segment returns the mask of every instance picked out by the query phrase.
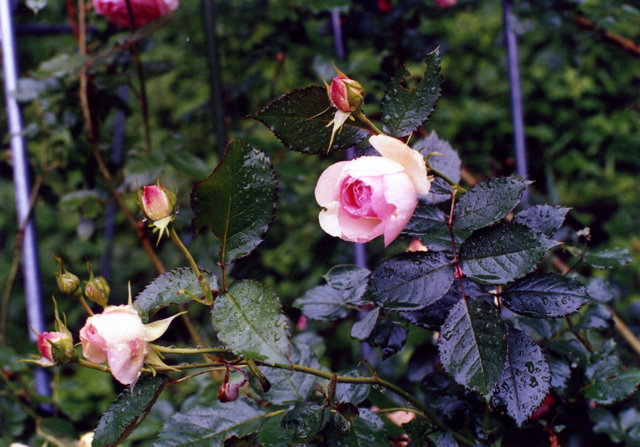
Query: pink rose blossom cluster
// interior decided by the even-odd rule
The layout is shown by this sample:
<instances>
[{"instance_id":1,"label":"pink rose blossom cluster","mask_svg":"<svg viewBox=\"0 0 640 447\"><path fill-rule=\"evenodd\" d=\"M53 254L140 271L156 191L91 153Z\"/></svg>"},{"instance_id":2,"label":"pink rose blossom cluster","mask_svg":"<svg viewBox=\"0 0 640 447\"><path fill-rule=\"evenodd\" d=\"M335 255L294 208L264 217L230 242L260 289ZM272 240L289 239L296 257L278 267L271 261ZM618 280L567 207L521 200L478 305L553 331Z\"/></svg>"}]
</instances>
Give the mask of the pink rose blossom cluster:
<instances>
[{"instance_id":1,"label":"pink rose blossom cluster","mask_svg":"<svg viewBox=\"0 0 640 447\"><path fill-rule=\"evenodd\" d=\"M325 209L320 212L319 219L321 228L329 234L353 242L366 242L383 235L385 247L389 245L402 231L412 216L417 204L417 195L427 195L431 186L423 156L399 140L386 135L378 135L370 138L370 143L382 156L365 156L349 161L338 162L325 170L321 175L315 188L315 196L318 204Z\"/></svg>"},{"instance_id":2,"label":"pink rose blossom cluster","mask_svg":"<svg viewBox=\"0 0 640 447\"><path fill-rule=\"evenodd\" d=\"M165 15L177 9L179 5L179 0L130 0L131 7L135 21L135 28L143 26L149 22ZM111 22L121 27L130 28L131 24L129 13L127 6L127 0L92 0L93 6L97 13L103 15Z\"/></svg>"}]
</instances>

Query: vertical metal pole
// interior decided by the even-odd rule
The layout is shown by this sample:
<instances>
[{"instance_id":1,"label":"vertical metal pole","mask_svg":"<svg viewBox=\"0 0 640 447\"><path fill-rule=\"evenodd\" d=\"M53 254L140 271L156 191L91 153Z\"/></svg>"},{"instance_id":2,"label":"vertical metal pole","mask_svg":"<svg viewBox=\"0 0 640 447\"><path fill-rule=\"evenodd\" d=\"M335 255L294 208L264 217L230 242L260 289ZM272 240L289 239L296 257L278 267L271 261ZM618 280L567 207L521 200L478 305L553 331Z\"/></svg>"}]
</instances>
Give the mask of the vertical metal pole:
<instances>
[{"instance_id":1,"label":"vertical metal pole","mask_svg":"<svg viewBox=\"0 0 640 447\"><path fill-rule=\"evenodd\" d=\"M346 56L346 50L345 48L340 19L340 11L335 7L331 12L331 17L334 40L334 48L337 58L343 60ZM367 268L366 251L366 245L362 243L353 243L354 251L354 264L360 267ZM350 160L356 157L355 149L352 147L346 150L346 158Z\"/></svg>"},{"instance_id":2,"label":"vertical metal pole","mask_svg":"<svg viewBox=\"0 0 640 447\"><path fill-rule=\"evenodd\" d=\"M521 90L519 68L518 51L516 35L513 29L513 5L512 0L504 0L503 4L504 10L504 27L507 51L507 56L511 97L512 118L514 133L516 168L517 175L524 179L528 178L527 153L525 143L525 137L523 111ZM526 190L522 200L522 205L526 207L528 204L528 192Z\"/></svg>"},{"instance_id":3,"label":"vertical metal pole","mask_svg":"<svg viewBox=\"0 0 640 447\"><path fill-rule=\"evenodd\" d=\"M202 9L207 51L207 59L209 64L210 76L210 99L213 112L214 126L218 153L222 158L227 142L227 134L224 116L225 106L223 97L224 93L218 46L218 39L215 27L215 19L214 0L201 0Z\"/></svg>"},{"instance_id":4,"label":"vertical metal pole","mask_svg":"<svg viewBox=\"0 0 640 447\"><path fill-rule=\"evenodd\" d=\"M28 323L38 333L45 331L45 327L42 307L39 266L34 223L30 216L29 202L30 196L30 187L28 165L25 144L22 134L23 128L20 108L14 96L17 85L17 63L12 15L9 1L0 0L0 30L5 93L13 168L13 175L17 215L19 231L24 231L22 251L25 295ZM35 384L37 393L43 395L50 395L50 389L47 375L44 369L36 369L35 374ZM35 341L35 335L27 329L30 339Z\"/></svg>"}]
</instances>

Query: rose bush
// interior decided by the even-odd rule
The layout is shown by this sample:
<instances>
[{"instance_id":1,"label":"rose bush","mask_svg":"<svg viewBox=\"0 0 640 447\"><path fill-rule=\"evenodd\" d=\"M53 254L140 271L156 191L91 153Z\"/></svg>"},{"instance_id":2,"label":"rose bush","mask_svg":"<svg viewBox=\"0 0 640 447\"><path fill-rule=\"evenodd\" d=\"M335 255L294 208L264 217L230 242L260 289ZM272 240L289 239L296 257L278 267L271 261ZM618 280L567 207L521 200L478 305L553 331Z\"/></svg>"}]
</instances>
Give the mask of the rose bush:
<instances>
[{"instance_id":1,"label":"rose bush","mask_svg":"<svg viewBox=\"0 0 640 447\"><path fill-rule=\"evenodd\" d=\"M109 306L101 313L89 317L80 332L80 337L83 353L86 359L95 363L100 363L107 361L112 374L120 383L133 386L137 380L146 358L150 351L148 343L160 337L166 330L173 317L146 325L142 321L137 311L130 305L122 305L120 306Z\"/></svg>"},{"instance_id":2,"label":"rose bush","mask_svg":"<svg viewBox=\"0 0 640 447\"><path fill-rule=\"evenodd\" d=\"M149 22L165 15L176 9L179 5L179 0L130 0L131 7L133 12L136 28L143 26ZM130 28L131 24L126 0L92 0L93 6L97 13L104 15L111 22L121 27Z\"/></svg>"},{"instance_id":3,"label":"rose bush","mask_svg":"<svg viewBox=\"0 0 640 447\"><path fill-rule=\"evenodd\" d=\"M367 242L383 234L386 247L399 235L410 219L417 205L417 195L425 195L429 192L430 184L424 159L419 153L397 139L384 135L378 135L370 138L370 142L382 156L365 156L349 161L339 162L329 167L321 174L315 189L315 196L318 204L325 209L320 212L319 219L322 229L329 234L353 242Z\"/></svg>"}]
</instances>

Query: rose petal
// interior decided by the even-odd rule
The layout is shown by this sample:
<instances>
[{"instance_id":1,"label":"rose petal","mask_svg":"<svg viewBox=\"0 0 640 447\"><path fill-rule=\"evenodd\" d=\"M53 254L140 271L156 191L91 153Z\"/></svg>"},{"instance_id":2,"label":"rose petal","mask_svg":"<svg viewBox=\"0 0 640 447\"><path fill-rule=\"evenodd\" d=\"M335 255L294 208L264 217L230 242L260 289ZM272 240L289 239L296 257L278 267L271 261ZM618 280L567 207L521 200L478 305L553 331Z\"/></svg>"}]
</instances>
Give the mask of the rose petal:
<instances>
[{"instance_id":1,"label":"rose petal","mask_svg":"<svg viewBox=\"0 0 640 447\"><path fill-rule=\"evenodd\" d=\"M349 162L343 161L334 164L330 166L323 172L318 180L315 190L315 197L318 204L322 207L329 208L337 199L336 191L340 184L344 169Z\"/></svg>"},{"instance_id":2,"label":"rose petal","mask_svg":"<svg viewBox=\"0 0 640 447\"><path fill-rule=\"evenodd\" d=\"M385 135L376 135L369 138L370 144L384 157L392 160L404 166L408 176L411 178L415 186L416 193L420 195L427 195L430 189L430 182L427 176L426 164L422 155L417 151L411 148L398 139Z\"/></svg>"}]
</instances>

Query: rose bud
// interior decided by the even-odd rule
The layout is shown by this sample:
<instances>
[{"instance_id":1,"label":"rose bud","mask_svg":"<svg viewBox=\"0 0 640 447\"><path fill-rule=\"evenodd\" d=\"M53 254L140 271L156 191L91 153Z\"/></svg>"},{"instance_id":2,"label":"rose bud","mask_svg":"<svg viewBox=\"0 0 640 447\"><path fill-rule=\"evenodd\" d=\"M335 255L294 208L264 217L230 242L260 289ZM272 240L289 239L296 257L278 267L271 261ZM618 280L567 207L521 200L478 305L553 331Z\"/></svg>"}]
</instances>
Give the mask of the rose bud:
<instances>
[{"instance_id":1,"label":"rose bud","mask_svg":"<svg viewBox=\"0 0 640 447\"><path fill-rule=\"evenodd\" d=\"M107 307L108 300L110 293L110 288L105 278L101 276L97 276L99 277L94 277L87 282L84 292L87 297L92 301L98 304L104 308Z\"/></svg>"},{"instance_id":2,"label":"rose bud","mask_svg":"<svg viewBox=\"0 0 640 447\"><path fill-rule=\"evenodd\" d=\"M338 76L334 77L330 86L325 83L331 104L338 109L335 113L334 118L330 121L326 127L333 126L327 153L330 151L335 135L343 126L346 120L350 118L352 113L358 111L364 102L364 90L360 83L348 77L334 66Z\"/></svg>"},{"instance_id":3,"label":"rose bud","mask_svg":"<svg viewBox=\"0 0 640 447\"><path fill-rule=\"evenodd\" d=\"M330 88L330 98L335 107L344 112L352 112L358 109L364 101L364 91L360 83L343 75L341 75L333 78Z\"/></svg>"},{"instance_id":4,"label":"rose bud","mask_svg":"<svg viewBox=\"0 0 640 447\"><path fill-rule=\"evenodd\" d=\"M138 191L142 212L145 216L145 217L154 222L170 217L175 211L176 205L176 195L165 188L159 182L155 185L148 185L143 187L141 191Z\"/></svg>"},{"instance_id":5,"label":"rose bud","mask_svg":"<svg viewBox=\"0 0 640 447\"><path fill-rule=\"evenodd\" d=\"M179 0L130 0L131 7L133 14L136 28L143 26L149 22L165 15L178 8L179 4ZM127 28L131 28L131 21L127 5L127 0L92 0L93 6L97 13L105 16L111 22L119 26Z\"/></svg>"},{"instance_id":6,"label":"rose bud","mask_svg":"<svg viewBox=\"0 0 640 447\"><path fill-rule=\"evenodd\" d=\"M77 359L77 355L71 338L68 334L61 332L44 332L38 335L37 343L41 358L35 362L43 366L51 366L68 363Z\"/></svg>"},{"instance_id":7,"label":"rose bud","mask_svg":"<svg viewBox=\"0 0 640 447\"><path fill-rule=\"evenodd\" d=\"M138 190L139 201L141 206L141 210L144 216L152 222L151 226L161 231L160 232L158 242L171 221L175 220L175 214L177 210L177 202L176 195L165 188L159 182L155 185L148 185L143 187L142 190Z\"/></svg>"},{"instance_id":8,"label":"rose bud","mask_svg":"<svg viewBox=\"0 0 640 447\"><path fill-rule=\"evenodd\" d=\"M54 258L59 262L60 266L60 271L56 273L56 279L59 290L64 294L69 296L71 295L75 295L79 292L80 288L80 279L74 274L67 271L66 270L63 265L62 259L54 255Z\"/></svg>"}]
</instances>

